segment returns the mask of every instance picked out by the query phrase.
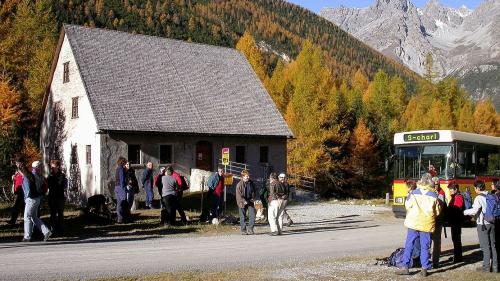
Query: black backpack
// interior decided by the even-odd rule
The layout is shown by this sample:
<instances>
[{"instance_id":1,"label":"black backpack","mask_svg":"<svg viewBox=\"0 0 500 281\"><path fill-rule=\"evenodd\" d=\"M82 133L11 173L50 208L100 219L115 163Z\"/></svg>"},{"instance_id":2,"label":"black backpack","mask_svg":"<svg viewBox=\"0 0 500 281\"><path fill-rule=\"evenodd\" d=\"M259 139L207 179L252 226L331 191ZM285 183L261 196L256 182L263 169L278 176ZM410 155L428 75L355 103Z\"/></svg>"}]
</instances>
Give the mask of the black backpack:
<instances>
[{"instance_id":1,"label":"black backpack","mask_svg":"<svg viewBox=\"0 0 500 281\"><path fill-rule=\"evenodd\" d=\"M182 190L186 190L190 188L189 187L186 180L184 176L180 176L181 180L181 188Z\"/></svg>"}]
</instances>

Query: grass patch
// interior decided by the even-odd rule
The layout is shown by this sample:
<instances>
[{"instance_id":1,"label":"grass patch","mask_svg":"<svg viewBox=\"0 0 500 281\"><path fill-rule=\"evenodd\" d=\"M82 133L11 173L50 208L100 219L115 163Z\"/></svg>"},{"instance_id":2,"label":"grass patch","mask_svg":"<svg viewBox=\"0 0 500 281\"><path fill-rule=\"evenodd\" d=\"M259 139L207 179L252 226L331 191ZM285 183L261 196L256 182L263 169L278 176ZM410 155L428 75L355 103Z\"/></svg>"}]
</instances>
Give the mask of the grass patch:
<instances>
[{"instance_id":1,"label":"grass patch","mask_svg":"<svg viewBox=\"0 0 500 281\"><path fill-rule=\"evenodd\" d=\"M186 193L182 202L186 213L190 221L187 225L183 225L167 227L160 225L160 209L140 209L133 212L133 222L125 224L116 224L110 220L95 216L84 216L75 206L67 204L65 209L64 230L64 236L60 237L54 237L53 240L74 240L96 238L112 238L132 236L144 239L147 238L152 238L175 234L194 234L213 235L225 233L236 233L240 230L238 225L228 224L213 225L198 221L201 213L201 193ZM22 239L24 231L21 218L18 219L18 225L12 226L7 223L10 218L12 204L2 202L0 205L0 242L10 242L19 241ZM236 217L238 213L234 196L228 196L227 210L227 214ZM45 203L42 207L41 218L45 223L49 223L49 209L45 199ZM208 209L210 204L206 194L204 194L204 209ZM34 233L34 240L41 239L41 234ZM159 207L159 201L155 202Z\"/></svg>"}]
</instances>

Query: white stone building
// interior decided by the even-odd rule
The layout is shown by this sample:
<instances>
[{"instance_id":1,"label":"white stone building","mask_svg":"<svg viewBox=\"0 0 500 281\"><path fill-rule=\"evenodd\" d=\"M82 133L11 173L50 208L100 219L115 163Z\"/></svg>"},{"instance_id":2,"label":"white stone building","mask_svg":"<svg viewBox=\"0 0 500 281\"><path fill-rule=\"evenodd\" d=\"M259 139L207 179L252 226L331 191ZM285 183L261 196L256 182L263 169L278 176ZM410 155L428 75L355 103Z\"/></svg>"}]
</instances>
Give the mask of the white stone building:
<instances>
[{"instance_id":1,"label":"white stone building","mask_svg":"<svg viewBox=\"0 0 500 281\"><path fill-rule=\"evenodd\" d=\"M52 67L50 84L43 101L43 115L40 119L40 144L47 169L50 159L60 159L69 176L72 186L81 188L86 196L105 193L114 194L116 159L122 155L134 165L139 181L144 167L148 161L152 161L156 169L161 165L171 164L182 173L189 176L191 169L214 171L220 158L220 152L223 147L230 147L232 161L250 165L253 177L263 177L270 171L286 171L286 141L292 134L270 97L242 54L234 49L191 43L169 39L73 25L63 25Z\"/></svg>"}]
</instances>

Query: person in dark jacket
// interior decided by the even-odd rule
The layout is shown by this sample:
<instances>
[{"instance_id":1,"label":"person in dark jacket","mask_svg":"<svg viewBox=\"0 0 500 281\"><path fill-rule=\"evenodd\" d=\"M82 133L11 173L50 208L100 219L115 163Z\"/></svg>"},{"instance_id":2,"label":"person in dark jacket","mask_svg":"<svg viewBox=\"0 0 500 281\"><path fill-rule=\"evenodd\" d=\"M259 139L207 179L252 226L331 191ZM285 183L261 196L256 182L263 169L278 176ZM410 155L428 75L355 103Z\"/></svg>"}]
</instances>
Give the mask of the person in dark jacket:
<instances>
[{"instance_id":1,"label":"person in dark jacket","mask_svg":"<svg viewBox=\"0 0 500 281\"><path fill-rule=\"evenodd\" d=\"M8 224L15 225L18 217L20 212L21 214L25 207L24 198L24 194L22 186L23 182L23 176L22 169L24 166L24 160L20 157L16 157L14 161L17 169L15 173L12 177L13 185L13 191L16 196L15 202L12 208L11 218Z\"/></svg>"},{"instance_id":2,"label":"person in dark jacket","mask_svg":"<svg viewBox=\"0 0 500 281\"><path fill-rule=\"evenodd\" d=\"M126 189L127 195L126 193L126 198L128 206L128 209L129 219L131 219L131 211L136 209L135 202L135 194L139 193L139 186L135 171L136 170L131 167L130 162L126 162L125 167L124 165L125 171L126 182L128 186Z\"/></svg>"},{"instance_id":3,"label":"person in dark jacket","mask_svg":"<svg viewBox=\"0 0 500 281\"><path fill-rule=\"evenodd\" d=\"M116 181L115 188L116 203L117 221L118 223L122 223L128 219L128 204L126 200L126 195L127 191L126 188L127 184L126 177L125 165L127 162L124 157L119 157L117 161L117 167L115 175L115 183Z\"/></svg>"},{"instance_id":4,"label":"person in dark jacket","mask_svg":"<svg viewBox=\"0 0 500 281\"><path fill-rule=\"evenodd\" d=\"M207 183L209 190L209 196L211 199L211 210L210 219L219 218L222 212L222 206L224 198L223 199L224 189L224 171L222 167L223 166L219 166L216 173L212 174L209 179Z\"/></svg>"},{"instance_id":5,"label":"person in dark jacket","mask_svg":"<svg viewBox=\"0 0 500 281\"><path fill-rule=\"evenodd\" d=\"M451 199L448 208L448 216L449 222L451 229L451 234L454 247L454 252L453 263L457 263L462 262L462 253L461 232L462 224L464 220L463 209L464 211L464 199L462 195L459 190L459 184L451 184L448 187L451 195Z\"/></svg>"},{"instance_id":6,"label":"person in dark jacket","mask_svg":"<svg viewBox=\"0 0 500 281\"><path fill-rule=\"evenodd\" d=\"M256 198L256 189L254 183L250 180L250 176L248 170L243 170L241 173L241 181L237 184L236 189L236 199L239 210L240 220L240 230L242 235L250 235L254 234L255 211L254 202ZM245 218L247 214L248 211L249 222L247 227Z\"/></svg>"},{"instance_id":7,"label":"person in dark jacket","mask_svg":"<svg viewBox=\"0 0 500 281\"><path fill-rule=\"evenodd\" d=\"M175 225L176 217L176 197L177 193L176 192L179 187L174 177L172 176L173 172L173 168L169 165L166 169L166 174L162 178L162 197L163 203L165 207L161 213L162 219L166 226L171 226Z\"/></svg>"},{"instance_id":8,"label":"person in dark jacket","mask_svg":"<svg viewBox=\"0 0 500 281\"><path fill-rule=\"evenodd\" d=\"M50 211L50 222L55 234L62 235L63 231L64 210L65 198L68 185L68 181L66 176L61 170L61 165L59 160L51 160L50 165L50 173L48 179L47 178L49 191L48 199Z\"/></svg>"},{"instance_id":9,"label":"person in dark jacket","mask_svg":"<svg viewBox=\"0 0 500 281\"><path fill-rule=\"evenodd\" d=\"M160 209L163 210L164 208L163 202L161 198L162 198L162 178L165 174L165 167L161 167L159 172L157 176L155 177L154 182L155 187L158 189L158 192L160 196ZM159 222L162 224L165 222L161 221Z\"/></svg>"},{"instance_id":10,"label":"person in dark jacket","mask_svg":"<svg viewBox=\"0 0 500 281\"><path fill-rule=\"evenodd\" d=\"M152 162L148 162L146 166L146 168L143 173L142 179L141 181L146 194L146 200L145 205L146 203L146 208L151 209L152 207L152 202L154 198L153 187L153 164Z\"/></svg>"}]
</instances>

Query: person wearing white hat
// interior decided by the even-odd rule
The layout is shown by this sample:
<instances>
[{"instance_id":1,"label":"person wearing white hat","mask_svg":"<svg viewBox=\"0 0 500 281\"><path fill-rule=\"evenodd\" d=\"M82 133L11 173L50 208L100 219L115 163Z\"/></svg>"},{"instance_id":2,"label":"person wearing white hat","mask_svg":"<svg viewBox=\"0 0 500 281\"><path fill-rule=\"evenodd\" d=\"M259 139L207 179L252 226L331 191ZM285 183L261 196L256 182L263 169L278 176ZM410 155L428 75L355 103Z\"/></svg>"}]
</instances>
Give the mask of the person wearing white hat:
<instances>
[{"instance_id":1,"label":"person wearing white hat","mask_svg":"<svg viewBox=\"0 0 500 281\"><path fill-rule=\"evenodd\" d=\"M33 227L35 226L40 229L44 236L44 241L48 240L52 234L48 227L42 222L38 216L38 209L43 195L47 190L47 184L44 177L40 175L42 166L40 161L34 161L32 164L32 173L27 172L23 173L25 175L23 181L23 189L25 196L24 226L24 235L23 242L30 242L33 231Z\"/></svg>"},{"instance_id":2,"label":"person wearing white hat","mask_svg":"<svg viewBox=\"0 0 500 281\"><path fill-rule=\"evenodd\" d=\"M293 222L290 216L287 212L286 207L292 198L291 199L291 194L289 186L287 182L286 175L285 173L280 173L278 177L279 182L284 185L286 186L286 188L289 192L289 196L288 196L286 201L285 202L285 207L283 213L283 221L285 221L284 225L288 226L292 226L293 224Z\"/></svg>"}]
</instances>

